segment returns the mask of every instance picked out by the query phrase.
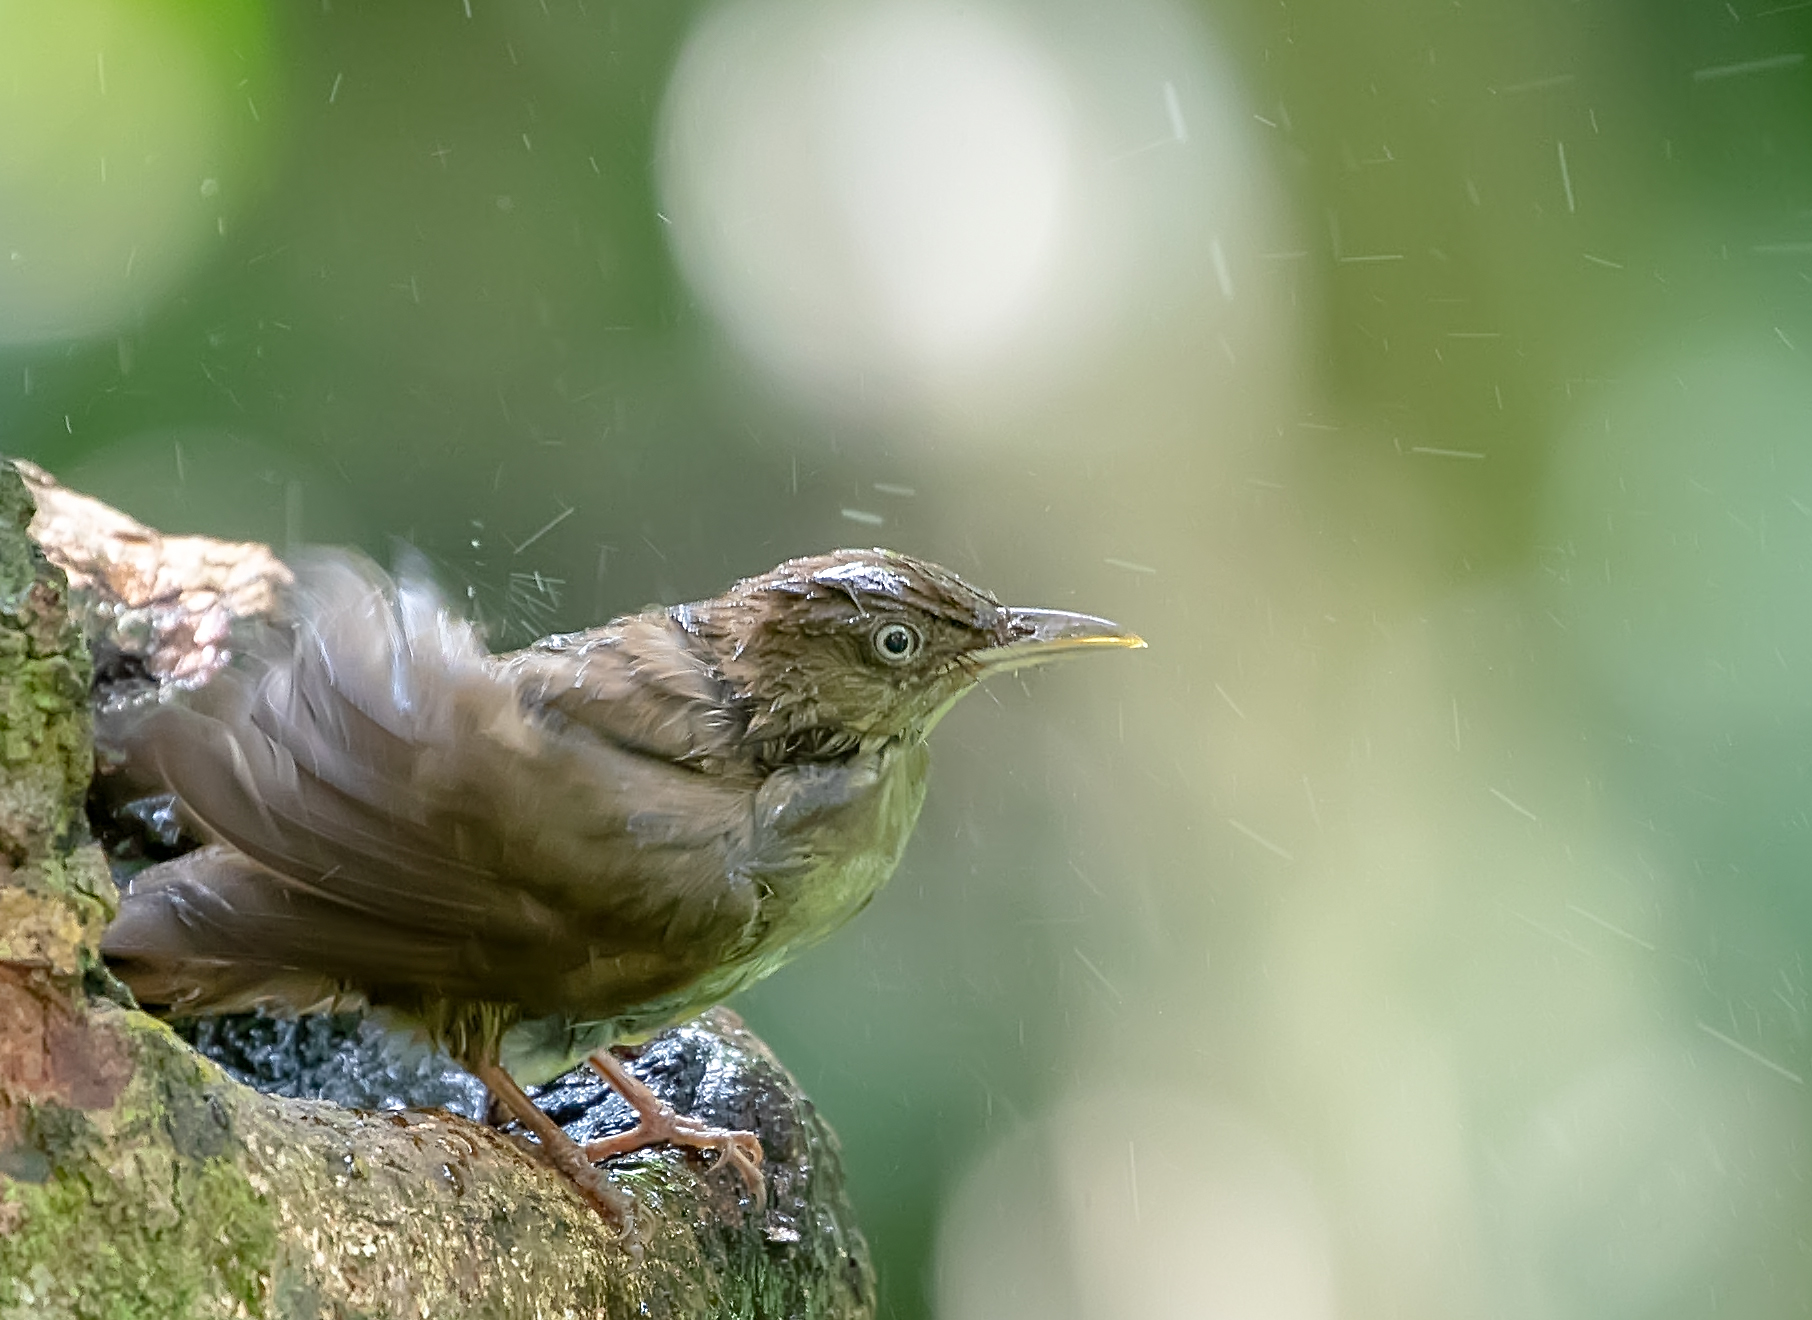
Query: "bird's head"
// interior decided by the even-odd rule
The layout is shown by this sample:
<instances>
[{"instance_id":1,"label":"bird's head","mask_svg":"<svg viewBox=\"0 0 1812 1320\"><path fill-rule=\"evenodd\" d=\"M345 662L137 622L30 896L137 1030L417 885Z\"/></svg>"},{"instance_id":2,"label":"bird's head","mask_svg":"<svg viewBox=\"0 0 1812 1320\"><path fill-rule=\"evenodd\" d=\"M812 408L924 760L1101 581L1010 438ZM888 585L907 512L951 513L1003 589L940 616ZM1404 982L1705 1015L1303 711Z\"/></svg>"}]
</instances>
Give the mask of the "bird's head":
<instances>
[{"instance_id":1,"label":"bird's head","mask_svg":"<svg viewBox=\"0 0 1812 1320\"><path fill-rule=\"evenodd\" d=\"M710 648L715 664L749 713L751 734L772 744L778 760L834 756L866 743L923 737L956 700L987 676L1100 647L1143 647L1143 640L1105 619L1060 611L1007 607L942 567L889 550L842 550L784 563L768 573L743 580L722 597L672 610L673 618Z\"/></svg>"}]
</instances>

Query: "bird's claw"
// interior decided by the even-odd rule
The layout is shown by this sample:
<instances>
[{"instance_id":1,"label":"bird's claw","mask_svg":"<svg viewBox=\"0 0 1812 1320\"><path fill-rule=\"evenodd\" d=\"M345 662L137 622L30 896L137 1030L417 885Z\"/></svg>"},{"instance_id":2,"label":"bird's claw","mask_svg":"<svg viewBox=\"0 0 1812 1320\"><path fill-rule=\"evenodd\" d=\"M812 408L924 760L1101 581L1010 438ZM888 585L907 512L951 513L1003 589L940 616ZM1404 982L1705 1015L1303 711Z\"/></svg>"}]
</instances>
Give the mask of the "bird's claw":
<instances>
[{"instance_id":1,"label":"bird's claw","mask_svg":"<svg viewBox=\"0 0 1812 1320\"><path fill-rule=\"evenodd\" d=\"M611 1183L603 1170L591 1168L584 1174L569 1174L570 1179L585 1199L628 1237L635 1237L633 1201Z\"/></svg>"},{"instance_id":2,"label":"bird's claw","mask_svg":"<svg viewBox=\"0 0 1812 1320\"><path fill-rule=\"evenodd\" d=\"M593 1053L587 1061L631 1107L638 1119L636 1126L626 1133L590 1142L583 1149L588 1160L597 1161L662 1142L716 1152L739 1173L758 1213L765 1209L766 1192L762 1166L765 1157L758 1137L752 1132L711 1126L693 1118L682 1116L625 1067L608 1049Z\"/></svg>"},{"instance_id":3,"label":"bird's claw","mask_svg":"<svg viewBox=\"0 0 1812 1320\"><path fill-rule=\"evenodd\" d=\"M582 1148L588 1161L596 1162L656 1144L664 1143L719 1153L719 1164L727 1162L740 1176L758 1211L765 1207L764 1153L758 1137L753 1132L713 1127L679 1114L662 1103L655 1111L642 1113L636 1127L627 1132L585 1144Z\"/></svg>"},{"instance_id":4,"label":"bird's claw","mask_svg":"<svg viewBox=\"0 0 1812 1320\"><path fill-rule=\"evenodd\" d=\"M726 1134L729 1139L720 1147L722 1161L727 1161L740 1175L758 1211L765 1209L766 1187L763 1171L764 1152L758 1137L752 1132L730 1131Z\"/></svg>"}]
</instances>

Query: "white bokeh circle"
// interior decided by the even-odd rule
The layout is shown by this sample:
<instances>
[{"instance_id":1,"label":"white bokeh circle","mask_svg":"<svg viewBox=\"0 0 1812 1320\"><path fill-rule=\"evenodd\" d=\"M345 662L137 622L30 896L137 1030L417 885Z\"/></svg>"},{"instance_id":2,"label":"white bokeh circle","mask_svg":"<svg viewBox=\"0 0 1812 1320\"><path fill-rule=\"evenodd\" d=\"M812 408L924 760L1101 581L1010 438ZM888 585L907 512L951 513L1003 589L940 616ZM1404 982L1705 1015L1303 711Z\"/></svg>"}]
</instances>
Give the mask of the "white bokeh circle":
<instances>
[{"instance_id":1,"label":"white bokeh circle","mask_svg":"<svg viewBox=\"0 0 1812 1320\"><path fill-rule=\"evenodd\" d=\"M1331 1244L1321 1199L1303 1171L1276 1143L1241 1117L1183 1095L1142 1087L1073 1093L1045 1117L1008 1135L970 1167L950 1198L939 1230L936 1261L936 1312L946 1320L1166 1320L1203 1316L1241 1317L1245 1320L1330 1320L1339 1313Z\"/></svg>"},{"instance_id":2,"label":"white bokeh circle","mask_svg":"<svg viewBox=\"0 0 1812 1320\"><path fill-rule=\"evenodd\" d=\"M1233 299L1232 261L1269 198L1246 140L1247 116L1213 58L1180 16L1156 4L1117 7L1111 18L1058 8L1030 12L941 0L732 0L698 22L670 80L662 118L659 181L663 212L681 268L701 301L754 362L819 405L873 415L937 404L1017 405L1046 397L1133 326L1148 325L1167 303Z\"/></svg>"}]
</instances>

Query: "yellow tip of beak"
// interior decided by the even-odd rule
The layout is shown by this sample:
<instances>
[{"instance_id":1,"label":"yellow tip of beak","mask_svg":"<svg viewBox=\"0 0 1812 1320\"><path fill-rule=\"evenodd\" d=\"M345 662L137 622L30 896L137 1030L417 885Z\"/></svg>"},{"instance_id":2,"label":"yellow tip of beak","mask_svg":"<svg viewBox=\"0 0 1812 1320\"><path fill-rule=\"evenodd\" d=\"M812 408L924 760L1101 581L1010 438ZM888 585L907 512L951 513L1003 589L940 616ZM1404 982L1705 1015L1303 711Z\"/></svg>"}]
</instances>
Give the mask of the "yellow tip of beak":
<instances>
[{"instance_id":1,"label":"yellow tip of beak","mask_svg":"<svg viewBox=\"0 0 1812 1320\"><path fill-rule=\"evenodd\" d=\"M1146 649L1145 639L1104 618L1063 611L1031 609L1012 609L1007 612L1011 641L973 654L985 673L1008 672L1086 650L1103 648Z\"/></svg>"}]
</instances>

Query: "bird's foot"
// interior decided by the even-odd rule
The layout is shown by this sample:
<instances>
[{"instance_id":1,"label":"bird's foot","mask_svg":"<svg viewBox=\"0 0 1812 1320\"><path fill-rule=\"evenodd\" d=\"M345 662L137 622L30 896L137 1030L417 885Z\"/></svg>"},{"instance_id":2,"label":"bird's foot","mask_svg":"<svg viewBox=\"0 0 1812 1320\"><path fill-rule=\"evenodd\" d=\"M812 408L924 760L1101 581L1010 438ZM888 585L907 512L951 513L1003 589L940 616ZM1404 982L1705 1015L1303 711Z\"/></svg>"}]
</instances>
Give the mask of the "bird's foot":
<instances>
[{"instance_id":1,"label":"bird's foot","mask_svg":"<svg viewBox=\"0 0 1812 1320\"><path fill-rule=\"evenodd\" d=\"M581 1195L609 1222L631 1238L634 1234L633 1198L610 1182L607 1174L592 1163L586 1156L585 1149L568 1137L563 1143L542 1142L538 1151L539 1156L567 1178Z\"/></svg>"},{"instance_id":2,"label":"bird's foot","mask_svg":"<svg viewBox=\"0 0 1812 1320\"><path fill-rule=\"evenodd\" d=\"M517 1143L560 1172L609 1223L623 1231L634 1253L640 1254L634 1232L633 1198L610 1182L604 1171L594 1167L585 1150L529 1098L509 1075L496 1064L473 1066L473 1071L508 1112L537 1139L531 1147L524 1138Z\"/></svg>"},{"instance_id":3,"label":"bird's foot","mask_svg":"<svg viewBox=\"0 0 1812 1320\"><path fill-rule=\"evenodd\" d=\"M663 1142L717 1153L739 1173L759 1213L765 1206L766 1190L762 1168L764 1156L760 1140L753 1132L715 1127L678 1113L638 1079L609 1050L597 1050L587 1061L633 1109L639 1121L631 1131L587 1143L582 1149L587 1160L597 1161Z\"/></svg>"}]
</instances>

